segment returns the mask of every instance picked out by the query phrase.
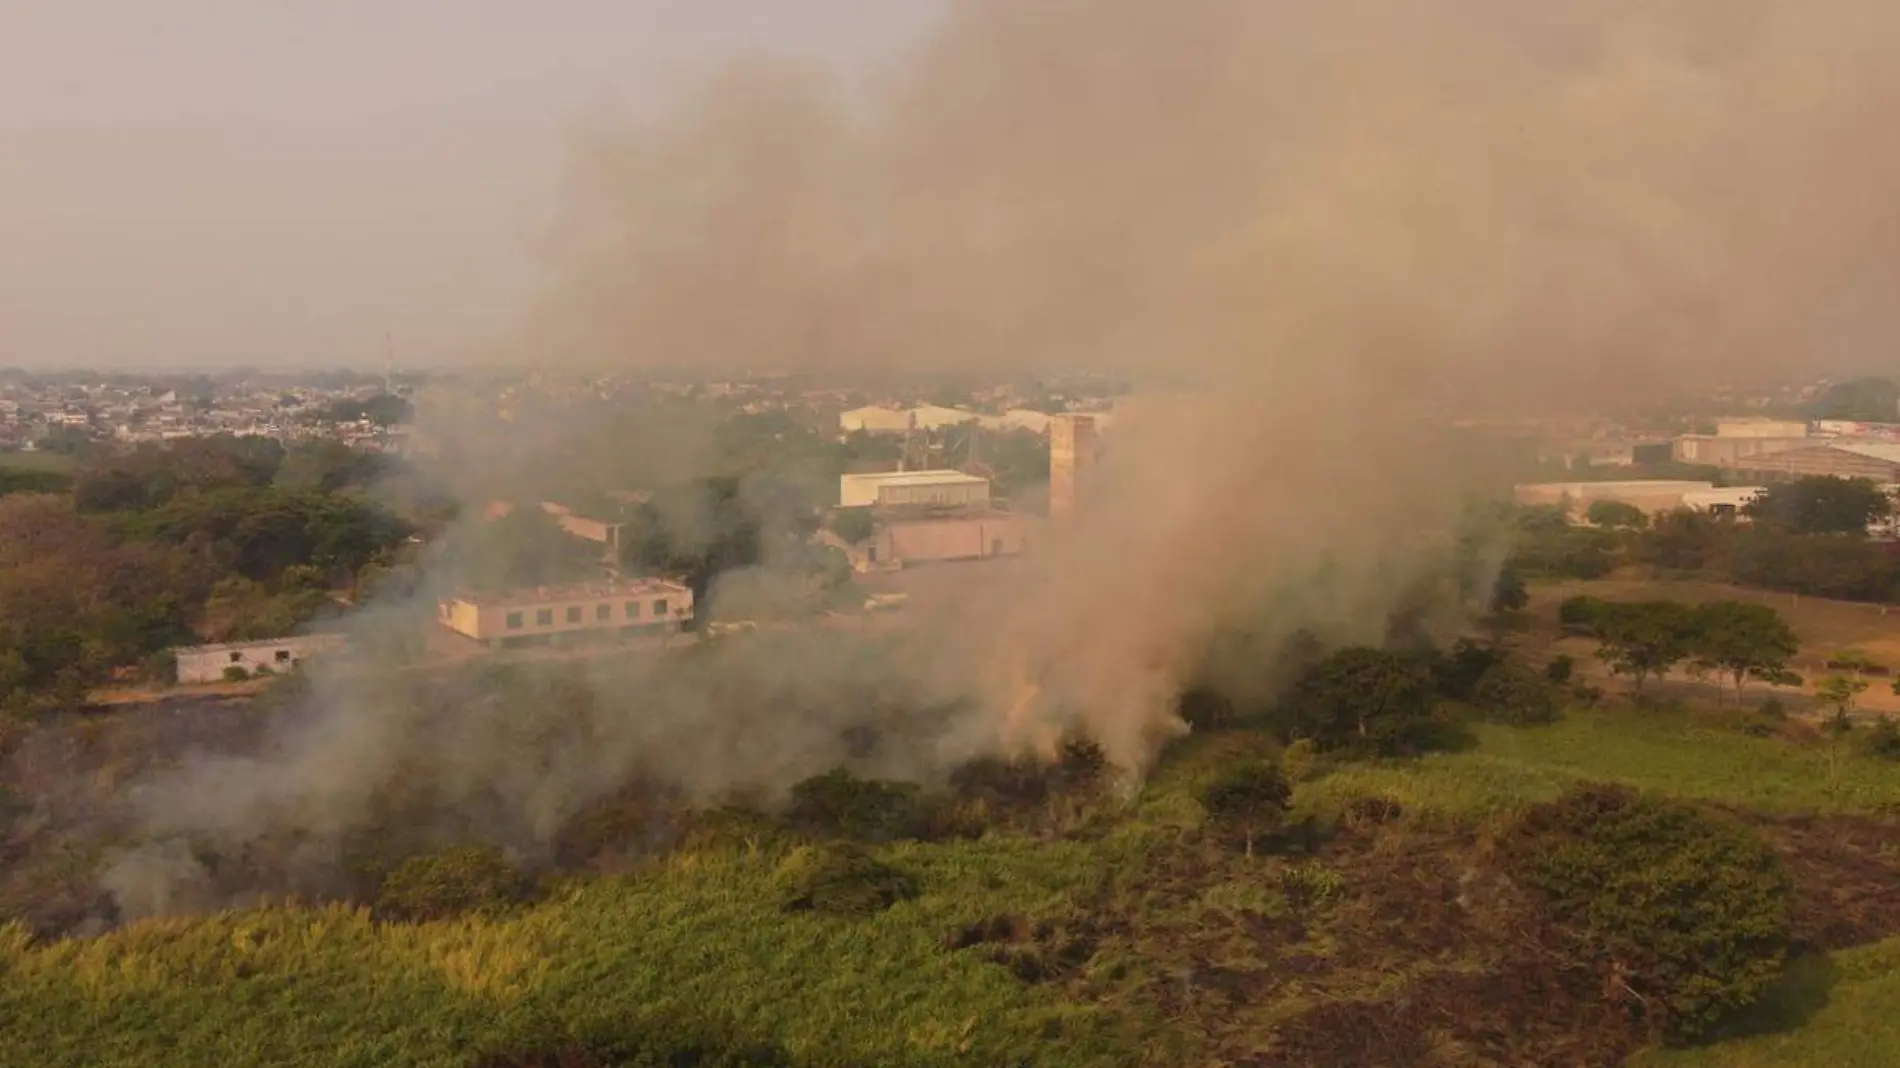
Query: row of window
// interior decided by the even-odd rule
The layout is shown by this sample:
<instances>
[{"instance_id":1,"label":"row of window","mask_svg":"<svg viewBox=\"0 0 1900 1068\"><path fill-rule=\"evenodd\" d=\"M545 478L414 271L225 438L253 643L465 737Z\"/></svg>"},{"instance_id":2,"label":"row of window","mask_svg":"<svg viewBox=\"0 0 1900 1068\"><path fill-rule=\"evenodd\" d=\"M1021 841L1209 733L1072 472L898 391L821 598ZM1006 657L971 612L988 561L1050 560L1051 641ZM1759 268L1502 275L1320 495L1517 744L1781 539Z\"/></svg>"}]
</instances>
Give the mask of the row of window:
<instances>
[{"instance_id":1,"label":"row of window","mask_svg":"<svg viewBox=\"0 0 1900 1068\"><path fill-rule=\"evenodd\" d=\"M535 614L535 627L545 627L554 626L554 610L550 608L538 609ZM565 610L565 622L570 625L581 624L584 620L584 610L582 606L568 606ZM507 629L515 630L524 628L525 613L520 611L506 613L505 621ZM651 602L651 616L657 620L664 620L668 614L668 600L657 599ZM606 622L613 619L613 605L604 603L595 606L595 621ZM630 620L640 619L641 602L628 600L624 606L625 617Z\"/></svg>"}]
</instances>

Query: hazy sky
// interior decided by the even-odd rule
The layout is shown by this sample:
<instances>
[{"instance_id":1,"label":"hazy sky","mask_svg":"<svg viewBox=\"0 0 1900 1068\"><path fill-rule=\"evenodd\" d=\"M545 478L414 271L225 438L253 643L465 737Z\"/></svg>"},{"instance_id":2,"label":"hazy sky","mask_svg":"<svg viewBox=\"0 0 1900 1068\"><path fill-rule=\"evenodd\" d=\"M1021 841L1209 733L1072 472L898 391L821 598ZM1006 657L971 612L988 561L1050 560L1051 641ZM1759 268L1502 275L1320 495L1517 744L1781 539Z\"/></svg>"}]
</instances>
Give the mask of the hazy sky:
<instances>
[{"instance_id":1,"label":"hazy sky","mask_svg":"<svg viewBox=\"0 0 1900 1068\"><path fill-rule=\"evenodd\" d=\"M866 67L916 34L937 12L935 0L7 0L0 2L0 366L318 365L380 362L385 329L393 333L398 361L436 362L483 351L505 332L537 276L527 247L550 210L566 129L589 110L614 101L637 107L724 57L764 49Z\"/></svg>"}]
</instances>

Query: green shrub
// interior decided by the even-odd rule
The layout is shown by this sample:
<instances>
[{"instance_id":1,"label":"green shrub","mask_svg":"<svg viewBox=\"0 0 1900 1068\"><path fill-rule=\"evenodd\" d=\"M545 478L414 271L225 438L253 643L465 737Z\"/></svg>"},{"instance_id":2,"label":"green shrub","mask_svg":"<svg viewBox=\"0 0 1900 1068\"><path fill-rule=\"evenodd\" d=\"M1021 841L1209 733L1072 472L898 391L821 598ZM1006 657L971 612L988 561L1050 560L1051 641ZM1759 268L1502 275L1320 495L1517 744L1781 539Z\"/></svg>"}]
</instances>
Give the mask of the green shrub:
<instances>
[{"instance_id":1,"label":"green shrub","mask_svg":"<svg viewBox=\"0 0 1900 1068\"><path fill-rule=\"evenodd\" d=\"M859 848L843 845L820 847L802 847L790 853L775 875L781 909L788 912L808 911L838 916L862 916L878 912L918 895L918 887L912 876L880 862Z\"/></svg>"},{"instance_id":2,"label":"green shrub","mask_svg":"<svg viewBox=\"0 0 1900 1068\"><path fill-rule=\"evenodd\" d=\"M500 913L528 899L531 887L527 877L498 850L490 847L467 847L411 857L400 864L381 882L374 909L379 917L398 922L426 922L469 913L486 914Z\"/></svg>"},{"instance_id":3,"label":"green shrub","mask_svg":"<svg viewBox=\"0 0 1900 1068\"><path fill-rule=\"evenodd\" d=\"M749 1042L734 1037L735 1029L708 1018L686 1018L683 1014L642 1016L628 1021L616 1013L575 1026L549 1018L532 1018L520 1023L504 1023L501 1037L486 1044L472 1062L473 1068L734 1068L791 1068L799 1063L777 1044Z\"/></svg>"},{"instance_id":4,"label":"green shrub","mask_svg":"<svg viewBox=\"0 0 1900 1068\"><path fill-rule=\"evenodd\" d=\"M1510 660L1500 660L1488 669L1473 688L1471 700L1491 722L1520 726L1548 724L1556 718L1557 702L1549 684L1530 669Z\"/></svg>"},{"instance_id":5,"label":"green shrub","mask_svg":"<svg viewBox=\"0 0 1900 1068\"><path fill-rule=\"evenodd\" d=\"M1310 739L1300 739L1288 744L1281 754L1281 771L1289 781L1294 783L1310 781L1317 778L1327 770L1328 761Z\"/></svg>"},{"instance_id":6,"label":"green shrub","mask_svg":"<svg viewBox=\"0 0 1900 1068\"><path fill-rule=\"evenodd\" d=\"M139 674L144 681L159 685L174 685L177 681L177 667L176 654L169 650L150 654L140 664Z\"/></svg>"},{"instance_id":7,"label":"green shrub","mask_svg":"<svg viewBox=\"0 0 1900 1068\"><path fill-rule=\"evenodd\" d=\"M1880 716L1867 731L1859 737L1858 742L1862 752L1873 758L1890 762L1900 762L1900 725L1890 716Z\"/></svg>"},{"instance_id":8,"label":"green shrub","mask_svg":"<svg viewBox=\"0 0 1900 1068\"><path fill-rule=\"evenodd\" d=\"M1566 654L1559 654L1551 659L1547 664L1544 670L1544 676L1547 682L1557 686L1566 686L1571 682L1574 672L1575 663L1574 658Z\"/></svg>"},{"instance_id":9,"label":"green shrub","mask_svg":"<svg viewBox=\"0 0 1900 1068\"><path fill-rule=\"evenodd\" d=\"M1279 770L1271 764L1262 762L1232 768L1202 788L1198 799L1212 820L1243 835L1246 853L1251 856L1257 836L1272 833L1280 828L1293 791Z\"/></svg>"},{"instance_id":10,"label":"green shrub","mask_svg":"<svg viewBox=\"0 0 1900 1068\"><path fill-rule=\"evenodd\" d=\"M1755 1004L1779 974L1788 947L1791 886L1772 848L1747 829L1680 803L1646 797L1622 787L1586 786L1526 811L1503 843L1503 855L1514 876L1543 896L1556 920L1573 931L1605 970L1605 989L1626 999L1631 1011L1669 1039L1680 1043L1709 1036L1722 1023Z\"/></svg>"},{"instance_id":11,"label":"green shrub","mask_svg":"<svg viewBox=\"0 0 1900 1068\"><path fill-rule=\"evenodd\" d=\"M1606 603L1598 598L1587 596L1574 596L1561 603L1558 612L1559 623L1567 632L1587 634L1592 632L1606 609Z\"/></svg>"},{"instance_id":12,"label":"green shrub","mask_svg":"<svg viewBox=\"0 0 1900 1068\"><path fill-rule=\"evenodd\" d=\"M249 673L242 665L232 665L225 668L222 673L223 681L233 683L247 681L250 677Z\"/></svg>"},{"instance_id":13,"label":"green shrub","mask_svg":"<svg viewBox=\"0 0 1900 1068\"><path fill-rule=\"evenodd\" d=\"M857 778L841 769L797 783L792 789L787 817L793 825L808 833L844 837L873 842L885 842L915 835L923 813L916 784Z\"/></svg>"},{"instance_id":14,"label":"green shrub","mask_svg":"<svg viewBox=\"0 0 1900 1068\"><path fill-rule=\"evenodd\" d=\"M1288 865L1280 874L1281 889L1291 904L1301 907L1322 906L1338 898L1345 890L1345 881L1339 873L1315 862Z\"/></svg>"},{"instance_id":15,"label":"green shrub","mask_svg":"<svg viewBox=\"0 0 1900 1068\"><path fill-rule=\"evenodd\" d=\"M1457 701L1472 701L1476 687L1486 674L1505 661L1506 654L1497 647L1484 645L1467 639L1459 639L1453 646L1449 654L1433 656L1432 661L1434 683L1442 696Z\"/></svg>"}]
</instances>

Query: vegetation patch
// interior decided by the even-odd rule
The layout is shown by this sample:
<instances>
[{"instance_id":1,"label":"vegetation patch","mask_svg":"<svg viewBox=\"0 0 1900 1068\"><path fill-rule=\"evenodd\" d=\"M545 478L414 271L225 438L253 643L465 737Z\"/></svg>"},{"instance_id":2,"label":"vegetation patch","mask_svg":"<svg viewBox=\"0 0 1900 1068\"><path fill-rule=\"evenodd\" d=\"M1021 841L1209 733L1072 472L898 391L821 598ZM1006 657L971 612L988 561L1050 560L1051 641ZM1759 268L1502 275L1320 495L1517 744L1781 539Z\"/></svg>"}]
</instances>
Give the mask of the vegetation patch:
<instances>
[{"instance_id":1,"label":"vegetation patch","mask_svg":"<svg viewBox=\"0 0 1900 1068\"><path fill-rule=\"evenodd\" d=\"M397 922L427 922L468 914L498 914L526 901L533 886L523 872L496 848L472 846L412 857L398 864L383 880L376 897L375 910L379 918Z\"/></svg>"},{"instance_id":2,"label":"vegetation patch","mask_svg":"<svg viewBox=\"0 0 1900 1068\"><path fill-rule=\"evenodd\" d=\"M1543 896L1553 916L1575 939L1576 951L1596 963L1611 998L1656 1032L1678 1042L1702 1038L1758 1000L1778 976L1790 944L1791 885L1773 849L1745 827L1678 803L1646 797L1624 788L1591 786L1527 811L1502 844L1509 871Z\"/></svg>"},{"instance_id":3,"label":"vegetation patch","mask_svg":"<svg viewBox=\"0 0 1900 1068\"><path fill-rule=\"evenodd\" d=\"M919 887L913 876L879 861L861 849L846 845L796 848L781 864L776 874L780 909L789 912L811 912L844 917L865 916L918 896Z\"/></svg>"}]
</instances>

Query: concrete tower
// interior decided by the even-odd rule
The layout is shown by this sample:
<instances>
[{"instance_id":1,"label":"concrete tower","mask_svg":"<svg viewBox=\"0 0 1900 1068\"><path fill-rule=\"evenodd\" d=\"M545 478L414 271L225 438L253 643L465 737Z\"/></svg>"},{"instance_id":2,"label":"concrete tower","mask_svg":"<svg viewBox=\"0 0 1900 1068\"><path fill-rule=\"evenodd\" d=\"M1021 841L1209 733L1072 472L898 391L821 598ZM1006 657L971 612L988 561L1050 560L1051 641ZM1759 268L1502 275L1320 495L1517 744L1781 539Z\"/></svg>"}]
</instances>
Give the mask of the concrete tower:
<instances>
[{"instance_id":1,"label":"concrete tower","mask_svg":"<svg viewBox=\"0 0 1900 1068\"><path fill-rule=\"evenodd\" d=\"M1064 414L1054 416L1051 423L1050 516L1055 517L1071 514L1078 505L1078 486L1085 485L1090 479L1097 458L1097 442L1095 420L1091 415Z\"/></svg>"}]
</instances>

